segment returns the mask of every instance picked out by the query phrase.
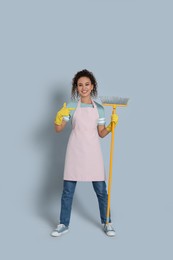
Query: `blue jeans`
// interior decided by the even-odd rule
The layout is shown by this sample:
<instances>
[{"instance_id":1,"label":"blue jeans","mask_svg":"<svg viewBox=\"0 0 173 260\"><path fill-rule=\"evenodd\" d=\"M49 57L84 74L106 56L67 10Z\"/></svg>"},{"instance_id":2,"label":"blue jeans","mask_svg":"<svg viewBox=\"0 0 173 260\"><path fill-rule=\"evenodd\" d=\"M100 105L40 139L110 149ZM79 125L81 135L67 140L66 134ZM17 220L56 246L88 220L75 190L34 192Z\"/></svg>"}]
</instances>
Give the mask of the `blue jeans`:
<instances>
[{"instance_id":1,"label":"blue jeans","mask_svg":"<svg viewBox=\"0 0 173 260\"><path fill-rule=\"evenodd\" d=\"M69 226L70 220L71 212L73 197L77 181L70 181L64 180L63 191L61 199L61 206L60 219L60 223L66 225L64 226ZM101 223L103 224L106 223L107 202L107 194L106 185L105 181L92 181L93 187L98 199L99 208L100 212ZM111 222L111 218L109 216L109 222Z\"/></svg>"}]
</instances>

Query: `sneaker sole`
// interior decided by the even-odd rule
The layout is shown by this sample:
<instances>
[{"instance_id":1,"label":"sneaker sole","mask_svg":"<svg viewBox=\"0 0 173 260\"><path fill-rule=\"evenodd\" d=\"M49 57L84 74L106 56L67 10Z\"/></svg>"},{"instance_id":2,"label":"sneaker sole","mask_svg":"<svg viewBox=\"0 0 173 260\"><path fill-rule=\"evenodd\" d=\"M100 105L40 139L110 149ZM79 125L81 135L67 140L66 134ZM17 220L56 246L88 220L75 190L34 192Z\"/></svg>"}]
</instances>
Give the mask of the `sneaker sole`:
<instances>
[{"instance_id":1,"label":"sneaker sole","mask_svg":"<svg viewBox=\"0 0 173 260\"><path fill-rule=\"evenodd\" d=\"M111 237L115 237L117 235L115 233L111 234L105 232L107 236Z\"/></svg>"},{"instance_id":2,"label":"sneaker sole","mask_svg":"<svg viewBox=\"0 0 173 260\"><path fill-rule=\"evenodd\" d=\"M66 230L60 233L56 232L57 231L53 231L50 235L53 237L58 237L68 232L70 230Z\"/></svg>"}]
</instances>

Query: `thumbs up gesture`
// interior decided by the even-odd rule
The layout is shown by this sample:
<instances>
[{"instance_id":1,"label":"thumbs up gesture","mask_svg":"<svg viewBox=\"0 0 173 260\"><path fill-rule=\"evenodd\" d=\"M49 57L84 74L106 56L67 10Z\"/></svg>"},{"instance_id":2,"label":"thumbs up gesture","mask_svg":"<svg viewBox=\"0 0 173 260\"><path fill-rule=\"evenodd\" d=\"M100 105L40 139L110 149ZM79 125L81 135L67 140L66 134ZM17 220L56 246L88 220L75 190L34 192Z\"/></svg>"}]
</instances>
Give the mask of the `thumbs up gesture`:
<instances>
[{"instance_id":1,"label":"thumbs up gesture","mask_svg":"<svg viewBox=\"0 0 173 260\"><path fill-rule=\"evenodd\" d=\"M63 107L57 112L56 117L54 123L58 125L61 125L62 123L63 118L64 116L68 116L70 115L70 111L76 109L74 108L67 108L66 103L66 101L63 105Z\"/></svg>"}]
</instances>

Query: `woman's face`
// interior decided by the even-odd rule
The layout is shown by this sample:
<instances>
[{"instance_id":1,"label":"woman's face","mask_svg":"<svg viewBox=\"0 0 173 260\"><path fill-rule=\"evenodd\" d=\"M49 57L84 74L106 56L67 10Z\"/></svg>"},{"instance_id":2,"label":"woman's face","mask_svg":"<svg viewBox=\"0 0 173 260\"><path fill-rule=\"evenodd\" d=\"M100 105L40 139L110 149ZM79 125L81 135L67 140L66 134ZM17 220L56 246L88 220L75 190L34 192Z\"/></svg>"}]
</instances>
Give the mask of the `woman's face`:
<instances>
[{"instance_id":1,"label":"woman's face","mask_svg":"<svg viewBox=\"0 0 173 260\"><path fill-rule=\"evenodd\" d=\"M77 88L78 94L82 97L86 97L90 96L90 94L93 89L93 84L91 84L91 82L90 78L86 77L80 77L77 82Z\"/></svg>"}]
</instances>

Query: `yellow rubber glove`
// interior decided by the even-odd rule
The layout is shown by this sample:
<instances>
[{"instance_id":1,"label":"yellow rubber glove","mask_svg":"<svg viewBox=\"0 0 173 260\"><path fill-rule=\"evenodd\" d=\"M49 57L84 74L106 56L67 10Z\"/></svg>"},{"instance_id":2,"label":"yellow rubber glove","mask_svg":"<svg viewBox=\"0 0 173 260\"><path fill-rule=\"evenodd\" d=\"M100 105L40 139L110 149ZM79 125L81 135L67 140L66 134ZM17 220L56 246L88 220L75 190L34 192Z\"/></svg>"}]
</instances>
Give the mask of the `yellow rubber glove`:
<instances>
[{"instance_id":1,"label":"yellow rubber glove","mask_svg":"<svg viewBox=\"0 0 173 260\"><path fill-rule=\"evenodd\" d=\"M110 124L106 127L107 131L110 132L112 131L112 122L116 123L114 125L115 128L118 123L118 115L116 114L112 114L111 116L111 120Z\"/></svg>"},{"instance_id":2,"label":"yellow rubber glove","mask_svg":"<svg viewBox=\"0 0 173 260\"><path fill-rule=\"evenodd\" d=\"M57 112L56 117L54 123L58 125L61 125L63 120L64 115L65 116L69 116L70 115L70 111L76 109L74 108L68 108L66 107L66 103L64 103L63 107Z\"/></svg>"}]
</instances>

